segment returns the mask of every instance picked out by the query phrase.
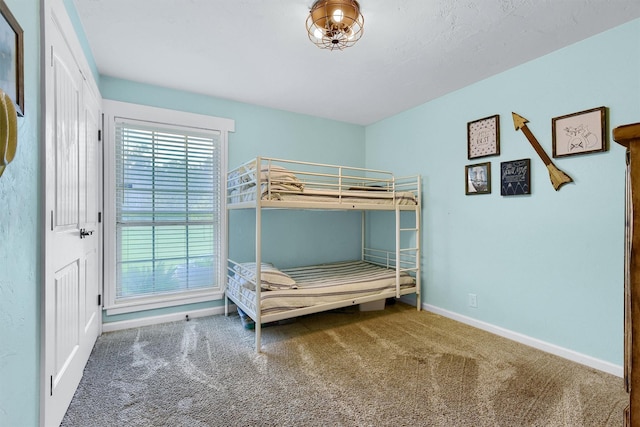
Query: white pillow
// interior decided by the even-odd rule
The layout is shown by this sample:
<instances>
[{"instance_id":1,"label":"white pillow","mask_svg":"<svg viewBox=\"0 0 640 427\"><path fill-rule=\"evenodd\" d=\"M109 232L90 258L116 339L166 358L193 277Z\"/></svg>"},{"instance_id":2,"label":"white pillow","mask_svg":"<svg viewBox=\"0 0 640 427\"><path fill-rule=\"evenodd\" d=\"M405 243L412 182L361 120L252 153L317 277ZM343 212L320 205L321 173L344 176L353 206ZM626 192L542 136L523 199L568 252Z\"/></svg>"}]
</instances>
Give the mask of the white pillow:
<instances>
[{"instance_id":1,"label":"white pillow","mask_svg":"<svg viewBox=\"0 0 640 427\"><path fill-rule=\"evenodd\" d=\"M297 289L297 285L294 279L271 264L269 263L261 263L261 288L265 290ZM234 268L235 271L241 286L243 286L251 290L255 290L254 281L255 283L255 262L247 263L237 264Z\"/></svg>"}]
</instances>

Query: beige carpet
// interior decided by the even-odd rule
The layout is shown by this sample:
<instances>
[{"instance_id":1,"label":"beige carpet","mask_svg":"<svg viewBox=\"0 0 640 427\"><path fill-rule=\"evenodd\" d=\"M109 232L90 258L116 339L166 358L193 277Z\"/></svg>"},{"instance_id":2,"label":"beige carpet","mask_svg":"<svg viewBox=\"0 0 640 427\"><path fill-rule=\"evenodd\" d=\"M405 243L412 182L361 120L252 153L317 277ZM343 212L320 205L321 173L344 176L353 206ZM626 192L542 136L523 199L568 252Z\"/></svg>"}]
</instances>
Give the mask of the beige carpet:
<instances>
[{"instance_id":1,"label":"beige carpet","mask_svg":"<svg viewBox=\"0 0 640 427\"><path fill-rule=\"evenodd\" d=\"M307 316L292 323L263 328L263 354L253 352L254 332L243 328L238 316L216 316L104 334L98 340L79 388L63 421L64 426L448 426L622 426L622 412L628 401L621 379L427 312L417 312L414 307L398 303L378 312L360 312L355 308Z\"/></svg>"}]
</instances>

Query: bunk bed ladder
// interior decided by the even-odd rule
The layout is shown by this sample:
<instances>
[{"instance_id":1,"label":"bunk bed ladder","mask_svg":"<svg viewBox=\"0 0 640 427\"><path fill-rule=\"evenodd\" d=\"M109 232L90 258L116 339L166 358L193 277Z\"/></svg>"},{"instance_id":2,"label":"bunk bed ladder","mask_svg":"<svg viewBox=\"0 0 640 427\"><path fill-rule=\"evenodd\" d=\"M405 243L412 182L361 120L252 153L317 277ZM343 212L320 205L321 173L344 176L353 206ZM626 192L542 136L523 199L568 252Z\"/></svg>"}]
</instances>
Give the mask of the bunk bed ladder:
<instances>
[{"instance_id":1,"label":"bunk bed ladder","mask_svg":"<svg viewBox=\"0 0 640 427\"><path fill-rule=\"evenodd\" d=\"M256 353L261 353L261 310L261 293L262 289L261 278L261 252L262 218L261 171L262 167L261 162L261 157L256 157L256 178L257 180L255 201L256 199L255 218L255 231L256 235L255 240L256 245L255 250L255 297L255 317L254 321L255 343L255 347Z\"/></svg>"},{"instance_id":2,"label":"bunk bed ladder","mask_svg":"<svg viewBox=\"0 0 640 427\"><path fill-rule=\"evenodd\" d=\"M421 299L420 295L421 283L420 259L421 255L420 246L420 221L421 209L420 196L421 192L420 183L419 178L417 191L418 203L415 210L414 227L402 228L401 223L401 211L397 203L395 210L396 222L396 297L400 298L400 273L403 271L412 271L415 273L416 287L416 307L418 311L421 309ZM402 248L401 245L403 234L410 234L415 243L415 247L410 247ZM408 260L402 257L403 253L413 253L412 257L415 263L413 266L407 266Z\"/></svg>"},{"instance_id":3,"label":"bunk bed ladder","mask_svg":"<svg viewBox=\"0 0 640 427\"><path fill-rule=\"evenodd\" d=\"M419 175L416 181L417 186L416 190L417 206L414 211L415 215L414 223L415 227L415 263L414 267L416 276L416 307L419 312L421 309L421 266L420 268L421 260L421 238L422 234L421 229L421 223L422 205L421 201L422 195L421 180Z\"/></svg>"},{"instance_id":4,"label":"bunk bed ladder","mask_svg":"<svg viewBox=\"0 0 640 427\"><path fill-rule=\"evenodd\" d=\"M420 243L421 239L421 211L420 196L418 196L418 209L415 210L415 235L415 266L414 266L416 274L416 307L419 312L421 308L421 270L420 266L421 260L421 247ZM418 194L420 194L420 182L418 179Z\"/></svg>"},{"instance_id":5,"label":"bunk bed ladder","mask_svg":"<svg viewBox=\"0 0 640 427\"><path fill-rule=\"evenodd\" d=\"M401 218L400 211L398 203L396 201L395 212L395 220L396 230L395 234L396 240L396 262L395 260L396 268L396 298L400 298L400 284L401 260L401 232L400 234Z\"/></svg>"},{"instance_id":6,"label":"bunk bed ladder","mask_svg":"<svg viewBox=\"0 0 640 427\"><path fill-rule=\"evenodd\" d=\"M420 227L419 223L420 219L420 209L415 211L414 227L402 228L400 210L396 208L396 289L397 297L400 297L400 273L403 271L413 271L416 276L416 294L418 310L420 309L420 270L419 266L420 262L420 249L419 245ZM409 234L415 242L415 247L407 247L403 248L401 244L404 234ZM411 258L415 259L415 263L412 267L407 265L409 261L402 255L406 253L412 253Z\"/></svg>"}]
</instances>

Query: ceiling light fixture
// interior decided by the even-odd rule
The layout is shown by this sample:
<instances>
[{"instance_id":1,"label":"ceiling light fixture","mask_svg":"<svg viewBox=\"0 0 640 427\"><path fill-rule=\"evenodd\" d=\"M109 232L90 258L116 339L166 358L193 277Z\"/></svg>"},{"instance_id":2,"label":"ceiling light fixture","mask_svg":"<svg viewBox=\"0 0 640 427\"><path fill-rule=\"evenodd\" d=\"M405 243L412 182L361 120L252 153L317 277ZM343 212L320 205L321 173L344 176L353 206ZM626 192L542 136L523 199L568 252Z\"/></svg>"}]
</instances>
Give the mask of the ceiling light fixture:
<instances>
[{"instance_id":1,"label":"ceiling light fixture","mask_svg":"<svg viewBox=\"0 0 640 427\"><path fill-rule=\"evenodd\" d=\"M309 39L320 48L332 50L336 49L341 50L354 44L362 37L363 33L364 18L360 12L360 7L357 1L353 0L317 0L312 6L308 17L306 23Z\"/></svg>"}]
</instances>

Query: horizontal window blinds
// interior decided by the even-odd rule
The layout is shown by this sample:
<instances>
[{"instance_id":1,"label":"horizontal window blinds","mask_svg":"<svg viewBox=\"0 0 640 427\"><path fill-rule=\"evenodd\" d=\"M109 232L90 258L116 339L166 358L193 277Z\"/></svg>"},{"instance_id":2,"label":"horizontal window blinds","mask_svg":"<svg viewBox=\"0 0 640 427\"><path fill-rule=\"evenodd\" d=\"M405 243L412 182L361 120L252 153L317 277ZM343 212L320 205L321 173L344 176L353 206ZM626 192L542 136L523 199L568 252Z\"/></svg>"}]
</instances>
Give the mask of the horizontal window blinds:
<instances>
[{"instance_id":1,"label":"horizontal window blinds","mask_svg":"<svg viewBox=\"0 0 640 427\"><path fill-rule=\"evenodd\" d=\"M132 121L117 121L115 126L116 164L116 300L220 287L217 283L220 248L220 223L221 137L219 132L207 132L190 129L178 129L160 124Z\"/></svg>"}]
</instances>

